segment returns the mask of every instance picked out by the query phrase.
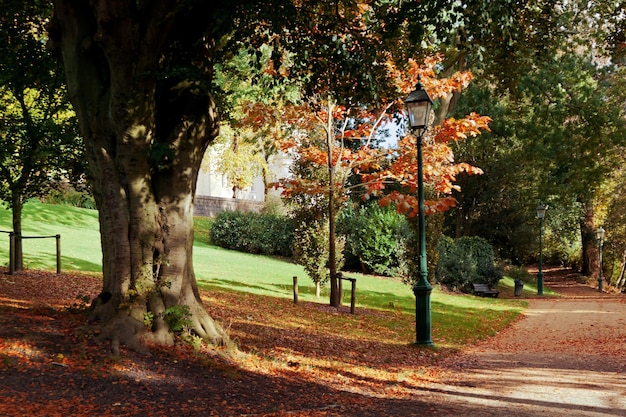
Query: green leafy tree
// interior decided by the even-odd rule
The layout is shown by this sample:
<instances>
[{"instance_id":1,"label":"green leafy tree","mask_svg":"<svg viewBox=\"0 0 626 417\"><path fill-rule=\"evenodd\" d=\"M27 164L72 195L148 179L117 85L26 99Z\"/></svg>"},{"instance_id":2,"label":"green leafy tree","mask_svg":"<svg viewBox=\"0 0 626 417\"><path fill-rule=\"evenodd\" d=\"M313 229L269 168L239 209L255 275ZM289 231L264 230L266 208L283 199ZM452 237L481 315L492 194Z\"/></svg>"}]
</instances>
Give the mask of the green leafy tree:
<instances>
[{"instance_id":1,"label":"green leafy tree","mask_svg":"<svg viewBox=\"0 0 626 417\"><path fill-rule=\"evenodd\" d=\"M254 145L233 134L233 135L226 138L230 143L225 146L223 151L220 156L217 171L228 178L227 179L232 186L233 192L232 198L238 198L238 192L252 186L256 177L262 173L265 160Z\"/></svg>"},{"instance_id":2,"label":"green leafy tree","mask_svg":"<svg viewBox=\"0 0 626 417\"><path fill-rule=\"evenodd\" d=\"M272 114L279 113L286 103L295 103L299 101L300 90L297 80L288 78L289 58L285 57L285 61L278 69L274 68L274 63L271 59L273 48L268 45L262 45L256 52L244 47L231 59L217 66L214 85L224 94L223 111L224 115L220 135L211 148L219 153L216 171L226 176L233 189L233 199L238 191L251 186L257 176L261 176L264 186L264 194L267 201L271 183L276 180L272 171L272 161L278 150L275 145L276 135L280 133L275 121L271 122ZM261 125L257 122L260 115L266 123ZM210 164L209 160L202 162L205 166Z\"/></svg>"},{"instance_id":3,"label":"green leafy tree","mask_svg":"<svg viewBox=\"0 0 626 417\"><path fill-rule=\"evenodd\" d=\"M23 268L22 251L22 207L29 198L45 196L58 182L73 179L82 172L81 155L81 142L78 137L75 116L71 109L63 82L62 69L58 60L46 50L47 33L45 27L51 10L48 1L23 2L10 0L4 2L0 12L0 95L0 197L12 211L13 231L16 235L14 251L15 270Z\"/></svg>"},{"instance_id":4,"label":"green leafy tree","mask_svg":"<svg viewBox=\"0 0 626 417\"><path fill-rule=\"evenodd\" d=\"M577 244L571 241L569 246L581 248L582 270L587 275L597 268L597 251L594 234L594 210L598 209L598 193L619 161L616 157L622 145L623 131L623 101L616 100L620 77L617 65L607 65L610 50L615 50L614 33L623 18L613 2L580 2L574 1L550 8L548 3L537 3L540 13L520 26L519 49L506 44L495 45L488 54L513 55L511 59L482 60L469 53L466 60L476 75L476 81L460 99L458 113L471 109L492 116L492 132L479 141L471 140L460 144L458 153L483 169L486 174L479 183L470 177L461 179L463 194L459 196L459 204L447 221L447 231L457 236L477 234L486 237L495 244L501 256L510 258L515 262L523 262L536 256L537 222L534 218L534 207L540 201L549 202L551 209L546 224L562 242L577 233Z\"/></svg>"},{"instance_id":5,"label":"green leafy tree","mask_svg":"<svg viewBox=\"0 0 626 417\"><path fill-rule=\"evenodd\" d=\"M599 69L585 58L575 54L564 53L521 79L523 88L522 99L511 103L510 117L502 119L509 122L510 152L513 160L519 161L517 172L500 171L502 176L511 175L507 180L513 190L516 182L519 186L510 196L520 198L517 202L518 214L522 209L521 205L526 201L526 213L533 214L533 207L527 202L554 201L554 207L563 207L562 213L568 212L577 216L579 235L582 245L582 273L589 274L598 267L593 263L596 255L594 209L598 193L620 162L619 151L623 146L624 136L623 109L615 105L609 85L604 80L603 70ZM576 205L580 211L572 210Z\"/></svg>"},{"instance_id":6,"label":"green leafy tree","mask_svg":"<svg viewBox=\"0 0 626 417\"><path fill-rule=\"evenodd\" d=\"M426 41L426 34L416 29L427 21L406 18L425 15L437 29L455 22L436 18L446 10L477 10L492 3L486 1L474 4L399 1L367 3L348 1L305 2L289 0L191 0L187 1L161 0L130 2L123 0L54 0L55 11L49 27L52 46L63 58L69 93L84 137L94 193L100 216L103 253L103 294L93 311L103 324L103 337L110 337L116 344L147 337L164 344L172 341L167 323L162 319L167 308L177 305L189 306L191 329L203 338L218 342L227 340L226 334L215 324L200 302L192 262L193 224L192 208L197 176L206 147L218 136L221 101L214 83L216 65L240 52L242 45L256 50L263 44L273 44L271 59L276 69L289 58L291 76L301 81L303 94L334 98L352 108L396 100L398 92L386 65L391 56L399 56L395 62L407 62L405 54ZM155 316L149 333L143 327L143 316L149 311ZM509 28L518 22L505 22Z\"/></svg>"},{"instance_id":7,"label":"green leafy tree","mask_svg":"<svg viewBox=\"0 0 626 417\"><path fill-rule=\"evenodd\" d=\"M384 32L382 11L361 8L355 2L243 1L152 1L98 0L87 3L75 0L54 0L55 11L49 27L51 44L63 58L68 88L84 139L94 195L99 210L103 251L103 294L95 304L93 317L101 320L104 338L112 338L114 346L148 338L160 343L172 343L169 327L163 318L166 310L175 305L189 306L190 329L203 338L218 343L229 339L204 309L198 293L192 262L193 226L193 201L198 173L206 148L218 135L220 110L219 91L213 84L217 64L233 56L244 45L255 48L272 43L279 46L271 54L276 69L288 55L292 61L291 76L301 79L305 93L332 91L356 104L364 103L391 92L384 58L388 52L381 49L381 39L397 34ZM150 311L154 318L150 329L144 329L143 318Z\"/></svg>"}]
</instances>

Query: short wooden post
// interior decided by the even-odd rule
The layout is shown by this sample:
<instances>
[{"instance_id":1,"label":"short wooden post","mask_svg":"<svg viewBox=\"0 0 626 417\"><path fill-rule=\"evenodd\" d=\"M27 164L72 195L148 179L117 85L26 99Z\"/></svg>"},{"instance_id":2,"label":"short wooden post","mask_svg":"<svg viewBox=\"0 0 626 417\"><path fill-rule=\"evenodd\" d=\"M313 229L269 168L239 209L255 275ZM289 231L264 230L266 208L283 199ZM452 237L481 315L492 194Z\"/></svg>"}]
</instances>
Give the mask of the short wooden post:
<instances>
[{"instance_id":1,"label":"short wooden post","mask_svg":"<svg viewBox=\"0 0 626 417\"><path fill-rule=\"evenodd\" d=\"M293 288L294 304L298 304L298 291L297 276L293 276Z\"/></svg>"},{"instance_id":2,"label":"short wooden post","mask_svg":"<svg viewBox=\"0 0 626 417\"><path fill-rule=\"evenodd\" d=\"M9 274L14 274L15 270L15 233L10 231L9 236L10 243L9 254Z\"/></svg>"},{"instance_id":3,"label":"short wooden post","mask_svg":"<svg viewBox=\"0 0 626 417\"><path fill-rule=\"evenodd\" d=\"M57 274L61 274L61 257L60 238L61 238L60 234L58 234L54 237L56 237L56 258L57 270Z\"/></svg>"},{"instance_id":4,"label":"short wooden post","mask_svg":"<svg viewBox=\"0 0 626 417\"><path fill-rule=\"evenodd\" d=\"M355 312L355 305L356 285L356 280L357 279L353 278L351 280L351 309L350 307L351 314L354 314Z\"/></svg>"},{"instance_id":5,"label":"short wooden post","mask_svg":"<svg viewBox=\"0 0 626 417\"><path fill-rule=\"evenodd\" d=\"M338 287L339 301L339 305L340 307L343 303L343 287L342 283L344 278L341 272L337 272L336 277L337 275Z\"/></svg>"}]
</instances>

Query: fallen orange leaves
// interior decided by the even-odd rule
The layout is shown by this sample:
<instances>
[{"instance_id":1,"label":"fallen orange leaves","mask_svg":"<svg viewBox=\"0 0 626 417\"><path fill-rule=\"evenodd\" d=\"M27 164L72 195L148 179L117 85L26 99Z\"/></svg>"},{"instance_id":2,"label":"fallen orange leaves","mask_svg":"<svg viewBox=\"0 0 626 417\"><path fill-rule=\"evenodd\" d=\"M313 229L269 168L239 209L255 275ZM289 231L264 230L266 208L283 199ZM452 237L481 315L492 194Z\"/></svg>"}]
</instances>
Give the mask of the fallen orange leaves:
<instances>
[{"instance_id":1,"label":"fallen orange leaves","mask_svg":"<svg viewBox=\"0 0 626 417\"><path fill-rule=\"evenodd\" d=\"M385 329L379 325L374 333L372 323L401 313L363 310L359 315L348 315L324 305L302 303L296 306L289 301L229 292L212 291L206 303L210 313L219 320L229 324L231 337L239 342L240 349L231 353L203 345L198 352L187 345L174 348L151 347L150 356L124 350L122 357L111 357L106 344L95 341L95 334L75 332L85 322L85 316L72 307L78 295L94 296L101 290L98 278L75 275L60 275L29 271L9 277L0 273L0 293L6 301L0 300L0 415L13 416L35 415L58 416L126 415L159 416L173 415L222 416L252 415L267 416L325 416L348 415L345 411L387 409L381 398L402 398L425 381L437 376L429 367L435 353L410 347L410 334L402 335L403 329Z\"/></svg>"}]
</instances>

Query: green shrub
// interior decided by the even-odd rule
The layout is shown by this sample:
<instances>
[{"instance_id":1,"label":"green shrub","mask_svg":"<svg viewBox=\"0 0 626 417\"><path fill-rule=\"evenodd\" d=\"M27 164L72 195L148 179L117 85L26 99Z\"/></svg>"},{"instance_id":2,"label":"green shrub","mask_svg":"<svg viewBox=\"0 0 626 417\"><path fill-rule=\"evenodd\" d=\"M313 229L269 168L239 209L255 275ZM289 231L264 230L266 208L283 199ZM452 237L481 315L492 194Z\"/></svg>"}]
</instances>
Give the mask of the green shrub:
<instances>
[{"instance_id":1,"label":"green shrub","mask_svg":"<svg viewBox=\"0 0 626 417\"><path fill-rule=\"evenodd\" d=\"M528 271L524 266L518 266L510 265L505 267L504 274L508 277L514 280L520 280L524 282L533 282L535 278Z\"/></svg>"},{"instance_id":2,"label":"green shrub","mask_svg":"<svg viewBox=\"0 0 626 417\"><path fill-rule=\"evenodd\" d=\"M237 212L225 211L227 212L222 212L217 215L210 229L210 239L213 244L224 248L237 250L241 251L244 246L242 239L242 230L245 230L247 223L242 212Z\"/></svg>"},{"instance_id":3,"label":"green shrub","mask_svg":"<svg viewBox=\"0 0 626 417\"><path fill-rule=\"evenodd\" d=\"M291 249L293 239L293 226L287 217L274 214L266 214L235 212L223 212L217 215L212 225L210 234L212 243L221 247L254 254L292 256Z\"/></svg>"},{"instance_id":4,"label":"green shrub","mask_svg":"<svg viewBox=\"0 0 626 417\"><path fill-rule=\"evenodd\" d=\"M454 240L446 237L441 239L439 247L440 258L436 270L436 278L438 282L452 289L471 293L473 283L484 283L494 288L503 276L502 270L496 266L492 247L485 239L478 237L464 237Z\"/></svg>"},{"instance_id":5,"label":"green shrub","mask_svg":"<svg viewBox=\"0 0 626 417\"><path fill-rule=\"evenodd\" d=\"M63 205L91 209L95 209L96 205L93 196L89 193L85 191L78 191L71 188L64 189L56 189L47 194L46 197L42 198L42 202L50 204Z\"/></svg>"},{"instance_id":6,"label":"green shrub","mask_svg":"<svg viewBox=\"0 0 626 417\"><path fill-rule=\"evenodd\" d=\"M329 267L329 222L323 219L319 221L309 222L301 222L296 228L294 235L294 260L300 265L302 265L307 274L312 280L318 288L323 287L328 281L330 276ZM337 237L335 240L336 252L336 260L337 270L339 271L343 265L343 258L342 254L345 243L345 237Z\"/></svg>"},{"instance_id":7,"label":"green shrub","mask_svg":"<svg viewBox=\"0 0 626 417\"><path fill-rule=\"evenodd\" d=\"M565 239L559 240L549 233L544 234L543 249L543 262L547 264L571 267L575 270L580 270L582 263L582 255L581 244L578 242L575 243L566 241ZM538 248L536 248L537 252L536 256L538 261Z\"/></svg>"},{"instance_id":8,"label":"green shrub","mask_svg":"<svg viewBox=\"0 0 626 417\"><path fill-rule=\"evenodd\" d=\"M380 207L377 203L366 207L362 207L356 212L350 208L342 213L340 224L340 232L346 236L346 252L355 257L359 260L365 272L371 272L381 275L393 276L397 275L403 256L406 239L409 233L408 226L404 216L398 214L392 206Z\"/></svg>"}]
</instances>

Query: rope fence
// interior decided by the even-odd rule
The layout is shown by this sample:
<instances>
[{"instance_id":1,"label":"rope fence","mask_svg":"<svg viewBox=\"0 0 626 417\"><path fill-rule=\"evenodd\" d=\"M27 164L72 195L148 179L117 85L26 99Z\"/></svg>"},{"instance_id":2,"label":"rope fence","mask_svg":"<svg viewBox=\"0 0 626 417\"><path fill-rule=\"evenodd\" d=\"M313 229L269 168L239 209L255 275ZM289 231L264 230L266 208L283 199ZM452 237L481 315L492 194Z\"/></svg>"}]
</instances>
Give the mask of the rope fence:
<instances>
[{"instance_id":1,"label":"rope fence","mask_svg":"<svg viewBox=\"0 0 626 417\"><path fill-rule=\"evenodd\" d=\"M14 274L16 266L15 251L16 243L16 239L24 240L25 239L43 239L52 238L56 239L56 258L57 274L61 274L61 248L60 244L61 236L60 234L47 236L22 236L12 231L6 231L0 230L0 233L5 233L9 234L9 274Z\"/></svg>"}]
</instances>

